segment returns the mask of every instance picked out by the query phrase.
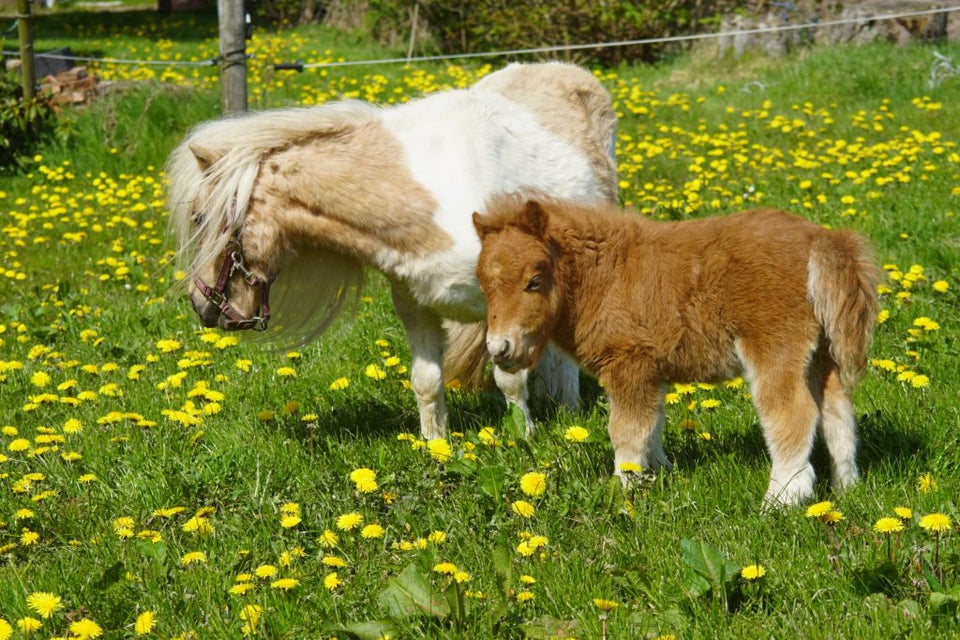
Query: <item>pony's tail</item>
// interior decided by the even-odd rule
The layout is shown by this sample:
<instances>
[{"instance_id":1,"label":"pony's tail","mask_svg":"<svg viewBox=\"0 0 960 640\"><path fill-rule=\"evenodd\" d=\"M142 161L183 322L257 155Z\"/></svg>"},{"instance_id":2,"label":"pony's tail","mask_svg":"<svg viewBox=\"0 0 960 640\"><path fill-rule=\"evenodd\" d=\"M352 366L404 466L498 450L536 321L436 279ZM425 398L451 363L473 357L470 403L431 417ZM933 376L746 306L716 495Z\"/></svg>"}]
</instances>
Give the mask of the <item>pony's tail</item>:
<instances>
[{"instance_id":1,"label":"pony's tail","mask_svg":"<svg viewBox=\"0 0 960 640\"><path fill-rule=\"evenodd\" d=\"M871 344L878 311L877 285L881 274L865 241L859 236L849 231L832 231L820 235L813 243L808 262L808 293L813 304L815 315L823 328L829 344L830 355L837 364L842 383L850 390L859 380L867 363L867 352Z\"/></svg>"},{"instance_id":2,"label":"pony's tail","mask_svg":"<svg viewBox=\"0 0 960 640\"><path fill-rule=\"evenodd\" d=\"M444 356L443 370L446 383L457 381L462 389L473 389L485 387L489 381L485 373L486 365L490 357L485 344L487 326L486 322L464 324L452 321L447 321L443 324L447 332L447 346Z\"/></svg>"}]
</instances>

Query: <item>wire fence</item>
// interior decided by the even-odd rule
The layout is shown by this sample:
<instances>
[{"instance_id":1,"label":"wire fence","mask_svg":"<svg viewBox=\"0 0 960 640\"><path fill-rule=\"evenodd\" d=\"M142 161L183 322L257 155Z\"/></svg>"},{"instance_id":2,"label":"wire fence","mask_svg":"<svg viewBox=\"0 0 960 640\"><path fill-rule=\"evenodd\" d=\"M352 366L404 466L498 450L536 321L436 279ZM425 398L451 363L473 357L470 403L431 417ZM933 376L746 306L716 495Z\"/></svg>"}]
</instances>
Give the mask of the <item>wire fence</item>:
<instances>
[{"instance_id":1,"label":"wire fence","mask_svg":"<svg viewBox=\"0 0 960 640\"><path fill-rule=\"evenodd\" d=\"M278 62L271 65L276 69L302 71L306 69L395 64L410 64L439 61L529 55L657 44L681 43L753 35L761 36L786 32L852 25L937 15L960 11L960 6L951 6L857 17L706 33L590 43L561 45L551 45L539 47L425 56L415 56L328 62ZM221 61L222 55L202 61L163 60L142 60L80 56L50 52L34 54L36 58L44 58L105 64L151 66L190 67L217 66ZM3 50L0 54L12 57L19 57L19 52Z\"/></svg>"}]
</instances>

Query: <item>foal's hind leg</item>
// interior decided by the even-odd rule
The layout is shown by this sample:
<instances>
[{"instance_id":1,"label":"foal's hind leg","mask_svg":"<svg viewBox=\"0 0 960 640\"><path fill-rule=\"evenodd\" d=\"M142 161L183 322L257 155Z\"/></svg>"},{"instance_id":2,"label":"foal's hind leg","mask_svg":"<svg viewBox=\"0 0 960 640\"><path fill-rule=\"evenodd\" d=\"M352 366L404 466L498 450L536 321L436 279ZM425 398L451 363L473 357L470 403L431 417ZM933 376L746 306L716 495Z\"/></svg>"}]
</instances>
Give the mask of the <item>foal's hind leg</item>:
<instances>
[{"instance_id":1,"label":"foal's hind leg","mask_svg":"<svg viewBox=\"0 0 960 640\"><path fill-rule=\"evenodd\" d=\"M439 318L430 312L421 308L406 295L393 286L392 295L395 307L406 330L412 355L411 374L411 384L418 403L421 436L426 439L445 437L447 433L448 410L444 393L442 367L442 357L446 336Z\"/></svg>"},{"instance_id":2,"label":"foal's hind leg","mask_svg":"<svg viewBox=\"0 0 960 640\"><path fill-rule=\"evenodd\" d=\"M819 417L819 408L807 382L808 355L799 350L792 353L777 353L758 361L751 359L749 354L740 353L750 382L755 406L758 412L772 462L771 478L764 500L765 506L796 505L812 496L815 477L810 458Z\"/></svg>"},{"instance_id":3,"label":"foal's hind leg","mask_svg":"<svg viewBox=\"0 0 960 640\"><path fill-rule=\"evenodd\" d=\"M853 485L859 477L856 461L857 437L854 410L847 390L841 381L838 366L827 353L822 349L810 371L810 383L812 388L822 390L821 411L821 430L831 458L832 483L835 490L841 490Z\"/></svg>"}]
</instances>

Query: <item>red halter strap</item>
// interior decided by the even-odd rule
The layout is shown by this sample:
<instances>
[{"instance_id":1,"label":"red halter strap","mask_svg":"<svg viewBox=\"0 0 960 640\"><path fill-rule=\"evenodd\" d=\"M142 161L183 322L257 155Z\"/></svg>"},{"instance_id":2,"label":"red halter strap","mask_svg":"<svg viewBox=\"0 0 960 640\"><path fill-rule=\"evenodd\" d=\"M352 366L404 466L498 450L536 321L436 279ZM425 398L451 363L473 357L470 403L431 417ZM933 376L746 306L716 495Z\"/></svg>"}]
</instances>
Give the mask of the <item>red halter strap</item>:
<instances>
[{"instance_id":1,"label":"red halter strap","mask_svg":"<svg viewBox=\"0 0 960 640\"><path fill-rule=\"evenodd\" d=\"M275 278L264 279L251 272L244 264L243 257L238 244L238 248L230 252L223 263L216 284L211 287L198 278L194 278L194 284L207 300L217 307L226 320L223 324L223 328L229 331L235 330L252 329L258 331L266 331L271 315L268 299L270 287ZM229 303L225 294L227 285L230 279L236 271L240 272L244 280L248 285L261 288L261 292L259 314L247 319Z\"/></svg>"}]
</instances>

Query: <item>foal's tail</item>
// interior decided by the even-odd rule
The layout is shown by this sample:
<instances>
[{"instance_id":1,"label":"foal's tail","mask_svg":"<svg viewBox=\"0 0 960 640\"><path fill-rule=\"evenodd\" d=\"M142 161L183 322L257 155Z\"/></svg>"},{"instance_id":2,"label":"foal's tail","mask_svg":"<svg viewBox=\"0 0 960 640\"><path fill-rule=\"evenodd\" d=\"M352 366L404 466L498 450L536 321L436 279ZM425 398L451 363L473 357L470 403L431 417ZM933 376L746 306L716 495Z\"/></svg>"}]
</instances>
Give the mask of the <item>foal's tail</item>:
<instances>
[{"instance_id":1,"label":"foal's tail","mask_svg":"<svg viewBox=\"0 0 960 640\"><path fill-rule=\"evenodd\" d=\"M876 286L880 280L881 272L874 262L870 250L862 237L847 231L831 231L820 235L813 243L808 262L808 293L813 304L815 315L823 328L829 343L829 352L838 366L842 382L850 390L858 381L867 363L867 353L872 340L878 309L878 296Z\"/></svg>"},{"instance_id":2,"label":"foal's tail","mask_svg":"<svg viewBox=\"0 0 960 640\"><path fill-rule=\"evenodd\" d=\"M485 342L487 326L486 322L463 324L447 320L444 324L447 334L447 345L445 350L443 367L445 382L449 383L455 381L459 382L461 388L470 389L482 388L489 382L485 376L485 367L489 360L489 356Z\"/></svg>"}]
</instances>

